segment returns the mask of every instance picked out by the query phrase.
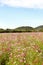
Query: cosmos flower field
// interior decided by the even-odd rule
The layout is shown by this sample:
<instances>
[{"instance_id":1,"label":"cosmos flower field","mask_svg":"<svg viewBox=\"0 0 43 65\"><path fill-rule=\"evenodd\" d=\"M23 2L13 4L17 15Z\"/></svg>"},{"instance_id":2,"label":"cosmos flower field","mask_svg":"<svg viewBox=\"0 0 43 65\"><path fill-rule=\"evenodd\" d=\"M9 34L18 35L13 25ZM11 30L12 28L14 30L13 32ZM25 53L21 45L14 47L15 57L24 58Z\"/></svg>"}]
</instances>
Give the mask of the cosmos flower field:
<instances>
[{"instance_id":1,"label":"cosmos flower field","mask_svg":"<svg viewBox=\"0 0 43 65\"><path fill-rule=\"evenodd\" d=\"M43 32L35 32L37 33L31 32L33 33L0 33L0 65L43 65Z\"/></svg>"}]
</instances>

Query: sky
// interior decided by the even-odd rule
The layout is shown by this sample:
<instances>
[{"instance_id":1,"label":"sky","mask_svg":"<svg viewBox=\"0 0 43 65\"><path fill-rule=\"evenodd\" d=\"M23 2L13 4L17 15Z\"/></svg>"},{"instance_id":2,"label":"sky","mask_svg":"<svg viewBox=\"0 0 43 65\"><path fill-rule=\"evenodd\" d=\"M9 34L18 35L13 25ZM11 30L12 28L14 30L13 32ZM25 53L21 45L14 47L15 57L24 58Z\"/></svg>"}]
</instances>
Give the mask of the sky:
<instances>
[{"instance_id":1,"label":"sky","mask_svg":"<svg viewBox=\"0 0 43 65\"><path fill-rule=\"evenodd\" d=\"M42 25L43 25L43 0L0 0L0 28L15 28L23 26L27 26L36 27Z\"/></svg>"}]
</instances>

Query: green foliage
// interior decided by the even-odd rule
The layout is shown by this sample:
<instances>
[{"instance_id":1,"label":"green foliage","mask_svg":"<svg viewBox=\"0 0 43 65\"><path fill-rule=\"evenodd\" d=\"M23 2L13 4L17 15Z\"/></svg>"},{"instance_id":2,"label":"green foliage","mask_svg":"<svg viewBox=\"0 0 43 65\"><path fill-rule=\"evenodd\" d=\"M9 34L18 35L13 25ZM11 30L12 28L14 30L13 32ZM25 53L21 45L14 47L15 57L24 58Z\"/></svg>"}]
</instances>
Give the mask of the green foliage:
<instances>
[{"instance_id":1,"label":"green foliage","mask_svg":"<svg viewBox=\"0 0 43 65\"><path fill-rule=\"evenodd\" d=\"M25 26L21 27L19 27L15 29L15 31L22 32L33 32L34 30L34 28L27 26L23 27Z\"/></svg>"},{"instance_id":2,"label":"green foliage","mask_svg":"<svg viewBox=\"0 0 43 65\"><path fill-rule=\"evenodd\" d=\"M10 33L13 32L11 33L16 32L34 32L36 30L34 28L27 26L23 27L25 26L21 27L20 27L13 29L9 29L3 30L5 29L0 29L0 33Z\"/></svg>"},{"instance_id":3,"label":"green foliage","mask_svg":"<svg viewBox=\"0 0 43 65\"><path fill-rule=\"evenodd\" d=\"M0 28L0 33L4 33L6 31L4 29Z\"/></svg>"},{"instance_id":4,"label":"green foliage","mask_svg":"<svg viewBox=\"0 0 43 65\"><path fill-rule=\"evenodd\" d=\"M39 26L35 28L37 32L43 32L43 25Z\"/></svg>"},{"instance_id":5,"label":"green foliage","mask_svg":"<svg viewBox=\"0 0 43 65\"><path fill-rule=\"evenodd\" d=\"M6 34L6 36L4 38L8 38L6 40L4 39L4 43L2 42L1 41L3 40L3 35L1 33L0 35L2 36L2 40L0 41L0 65L43 65L43 42L42 42L40 41L42 40L38 39L38 35L37 38L35 38L36 36L35 34L35 37L32 37L31 35L24 35L24 32L22 35L20 34L17 35L16 33L17 37L12 33L10 36L10 34ZM34 36L34 33L33 35ZM1 38L1 37L0 36L0 38ZM15 38L16 38L16 39L15 40Z\"/></svg>"},{"instance_id":6,"label":"green foliage","mask_svg":"<svg viewBox=\"0 0 43 65\"><path fill-rule=\"evenodd\" d=\"M21 26L23 27L19 27L14 29L7 29L3 30L5 29L0 29L0 33L9 33L20 32L43 32L43 26L39 26L35 28L28 26Z\"/></svg>"},{"instance_id":7,"label":"green foliage","mask_svg":"<svg viewBox=\"0 0 43 65\"><path fill-rule=\"evenodd\" d=\"M6 52L2 54L1 57L0 61L0 65L6 65L6 62L10 61L9 60L9 54Z\"/></svg>"}]
</instances>

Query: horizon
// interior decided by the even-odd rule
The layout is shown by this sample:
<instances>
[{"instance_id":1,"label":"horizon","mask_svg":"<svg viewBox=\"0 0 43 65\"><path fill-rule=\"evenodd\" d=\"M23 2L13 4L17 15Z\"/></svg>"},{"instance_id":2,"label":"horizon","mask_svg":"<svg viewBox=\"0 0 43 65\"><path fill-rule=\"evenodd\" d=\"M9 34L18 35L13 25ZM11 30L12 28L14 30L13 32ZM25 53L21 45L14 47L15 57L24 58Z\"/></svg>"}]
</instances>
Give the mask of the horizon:
<instances>
[{"instance_id":1,"label":"horizon","mask_svg":"<svg viewBox=\"0 0 43 65\"><path fill-rule=\"evenodd\" d=\"M6 0L0 0L0 28L4 28L5 29L10 28L10 29L19 27L23 26L27 26L36 27L42 25L43 25L43 1L41 0L40 1L38 0L39 1L35 0L37 1L31 0L33 1L29 0L15 0L17 1L13 0L8 0L10 1ZM30 3L30 4L29 5L29 3Z\"/></svg>"},{"instance_id":2,"label":"horizon","mask_svg":"<svg viewBox=\"0 0 43 65\"><path fill-rule=\"evenodd\" d=\"M22 27L29 27L36 28L40 26L43 26L43 25L40 25L35 27L29 26L21 26L13 28L0 28L1 29L5 29L3 30L10 29L14 29Z\"/></svg>"}]
</instances>

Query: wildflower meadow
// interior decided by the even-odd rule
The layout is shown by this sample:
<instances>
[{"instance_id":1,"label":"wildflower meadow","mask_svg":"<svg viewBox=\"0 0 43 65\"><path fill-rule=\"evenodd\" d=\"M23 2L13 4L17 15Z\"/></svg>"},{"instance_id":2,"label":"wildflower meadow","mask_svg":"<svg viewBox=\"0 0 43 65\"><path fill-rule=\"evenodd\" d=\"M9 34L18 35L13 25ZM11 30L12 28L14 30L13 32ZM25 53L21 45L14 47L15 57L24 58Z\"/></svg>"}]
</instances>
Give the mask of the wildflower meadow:
<instances>
[{"instance_id":1,"label":"wildflower meadow","mask_svg":"<svg viewBox=\"0 0 43 65\"><path fill-rule=\"evenodd\" d=\"M30 32L32 33L0 33L0 65L43 65L43 33L39 32L33 33L35 32Z\"/></svg>"}]
</instances>

